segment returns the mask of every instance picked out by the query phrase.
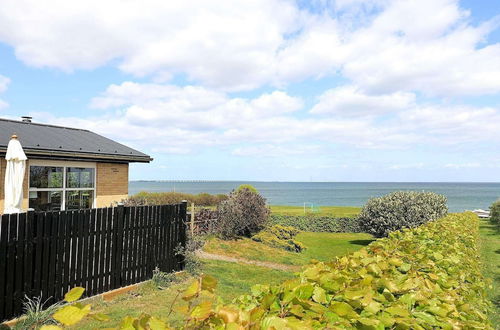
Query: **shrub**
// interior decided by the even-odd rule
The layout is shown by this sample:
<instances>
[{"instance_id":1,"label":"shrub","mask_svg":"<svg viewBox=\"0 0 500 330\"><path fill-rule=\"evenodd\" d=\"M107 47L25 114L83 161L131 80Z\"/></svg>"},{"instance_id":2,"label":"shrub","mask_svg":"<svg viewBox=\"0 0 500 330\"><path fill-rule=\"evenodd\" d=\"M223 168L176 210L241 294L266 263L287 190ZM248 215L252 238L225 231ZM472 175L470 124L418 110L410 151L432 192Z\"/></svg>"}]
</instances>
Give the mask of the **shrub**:
<instances>
[{"instance_id":1,"label":"shrub","mask_svg":"<svg viewBox=\"0 0 500 330\"><path fill-rule=\"evenodd\" d=\"M159 205L170 204L176 204L185 200L189 203L195 203L195 205L204 206L215 206L229 197L223 194L213 195L206 193L195 194L190 194L178 192L140 192L122 201L125 206Z\"/></svg>"},{"instance_id":2,"label":"shrub","mask_svg":"<svg viewBox=\"0 0 500 330\"><path fill-rule=\"evenodd\" d=\"M491 221L499 226L500 226L500 200L498 200L491 205L490 210L490 219Z\"/></svg>"},{"instance_id":3,"label":"shrub","mask_svg":"<svg viewBox=\"0 0 500 330\"><path fill-rule=\"evenodd\" d=\"M279 225L275 225L265 229L253 236L252 235L252 240L265 244L269 246L286 250L294 252L300 252L306 248L301 242L294 240L294 238L300 231L294 227L290 227Z\"/></svg>"},{"instance_id":4,"label":"shrub","mask_svg":"<svg viewBox=\"0 0 500 330\"><path fill-rule=\"evenodd\" d=\"M250 190L244 187L244 189L233 191L230 195L228 199L220 203L218 207L218 220L216 224L216 231L223 239L233 238L239 236L243 236L250 237L265 227L266 221L270 212L266 205L266 201L261 195Z\"/></svg>"},{"instance_id":5,"label":"shrub","mask_svg":"<svg viewBox=\"0 0 500 330\"><path fill-rule=\"evenodd\" d=\"M435 220L447 214L447 200L445 196L430 192L402 192L394 192L384 196L370 199L363 208L359 216L359 220L361 225L365 231L372 234L377 237L382 237L387 236L390 232L406 228L413 228L432 220Z\"/></svg>"},{"instance_id":6,"label":"shrub","mask_svg":"<svg viewBox=\"0 0 500 330\"><path fill-rule=\"evenodd\" d=\"M259 194L258 190L253 186L249 184L242 184L236 189L236 193L237 192L244 190L248 190L254 193Z\"/></svg>"},{"instance_id":7,"label":"shrub","mask_svg":"<svg viewBox=\"0 0 500 330\"><path fill-rule=\"evenodd\" d=\"M277 224L285 226L291 226L303 231L320 232L362 232L363 230L360 225L358 218L354 218L342 217L338 218L325 216L303 215L296 216L292 215L279 215L271 214L268 221L270 225Z\"/></svg>"}]
</instances>

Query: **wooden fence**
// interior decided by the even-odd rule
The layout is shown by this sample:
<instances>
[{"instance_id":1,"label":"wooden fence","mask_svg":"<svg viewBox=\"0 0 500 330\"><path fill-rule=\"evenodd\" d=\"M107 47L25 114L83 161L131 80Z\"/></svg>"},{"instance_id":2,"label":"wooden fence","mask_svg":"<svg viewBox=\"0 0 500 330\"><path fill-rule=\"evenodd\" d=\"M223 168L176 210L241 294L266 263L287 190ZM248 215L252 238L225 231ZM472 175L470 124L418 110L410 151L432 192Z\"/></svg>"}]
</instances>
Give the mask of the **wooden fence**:
<instances>
[{"instance_id":1,"label":"wooden fence","mask_svg":"<svg viewBox=\"0 0 500 330\"><path fill-rule=\"evenodd\" d=\"M180 270L184 267L182 256L176 253L178 246L186 246L186 202L175 205L123 207L47 212L32 212L1 216L0 229L0 321L21 315L23 311L22 303L25 297L35 297L40 296L49 303L60 301L71 288L78 286L86 288L85 296L91 296L152 278L152 271L157 267L166 272Z\"/></svg>"}]
</instances>

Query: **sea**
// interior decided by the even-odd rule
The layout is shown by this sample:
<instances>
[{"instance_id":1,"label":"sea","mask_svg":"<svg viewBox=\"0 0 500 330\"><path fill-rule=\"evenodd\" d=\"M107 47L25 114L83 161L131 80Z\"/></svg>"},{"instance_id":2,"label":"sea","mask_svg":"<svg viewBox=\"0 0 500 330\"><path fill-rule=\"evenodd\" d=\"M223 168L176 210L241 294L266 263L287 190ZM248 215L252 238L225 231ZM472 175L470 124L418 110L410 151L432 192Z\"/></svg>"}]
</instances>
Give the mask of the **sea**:
<instances>
[{"instance_id":1,"label":"sea","mask_svg":"<svg viewBox=\"0 0 500 330\"><path fill-rule=\"evenodd\" d=\"M500 183L466 183L436 182L429 183L401 182L260 182L238 181L131 181L129 185L129 194L134 194L141 191L156 192L169 192L174 191L195 194L204 192L212 194L227 194L242 184L251 184L265 197L269 205L280 205L303 206L305 202L307 206L362 206L369 198L378 197L396 191L417 191L434 192L445 195L448 200L449 212L460 212L465 210L486 209L496 200L500 198Z\"/></svg>"}]
</instances>

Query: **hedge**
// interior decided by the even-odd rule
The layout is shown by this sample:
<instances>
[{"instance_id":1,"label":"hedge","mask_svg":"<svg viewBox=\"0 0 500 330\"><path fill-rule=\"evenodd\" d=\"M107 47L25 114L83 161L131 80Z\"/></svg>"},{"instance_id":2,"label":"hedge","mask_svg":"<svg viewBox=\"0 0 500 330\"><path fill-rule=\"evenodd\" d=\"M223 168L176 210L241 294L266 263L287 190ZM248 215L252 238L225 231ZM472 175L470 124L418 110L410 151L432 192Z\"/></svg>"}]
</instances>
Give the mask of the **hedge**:
<instances>
[{"instance_id":1,"label":"hedge","mask_svg":"<svg viewBox=\"0 0 500 330\"><path fill-rule=\"evenodd\" d=\"M481 271L478 246L478 218L471 213L449 215L437 221L430 222L420 227L391 233L388 238L377 240L361 250L350 255L339 258L330 263L319 262L308 267L296 278L285 282L278 286L259 285L252 288L252 293L241 297L231 306L223 306L205 301L192 307L188 313L187 327L222 327L226 325L236 329L238 325L266 329L296 329L300 328L425 329L441 328L448 329L492 329L486 316L490 305L485 294L485 284ZM203 282L208 290L213 292L213 278L201 278L199 285L191 285L184 297L187 301L203 296Z\"/></svg>"},{"instance_id":2,"label":"hedge","mask_svg":"<svg viewBox=\"0 0 500 330\"><path fill-rule=\"evenodd\" d=\"M318 232L363 232L361 227L357 218L341 217L316 216L314 215L295 216L289 215L275 215L271 214L268 219L269 225L275 225L277 224L285 226L291 226L303 231Z\"/></svg>"}]
</instances>

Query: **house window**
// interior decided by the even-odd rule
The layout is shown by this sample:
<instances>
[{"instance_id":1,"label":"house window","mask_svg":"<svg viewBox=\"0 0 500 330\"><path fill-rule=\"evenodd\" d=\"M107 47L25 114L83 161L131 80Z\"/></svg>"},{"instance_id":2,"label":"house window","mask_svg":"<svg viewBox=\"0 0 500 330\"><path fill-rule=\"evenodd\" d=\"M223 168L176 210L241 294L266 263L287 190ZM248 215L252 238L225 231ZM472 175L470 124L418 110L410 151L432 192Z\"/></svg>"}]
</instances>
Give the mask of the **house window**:
<instances>
[{"instance_id":1,"label":"house window","mask_svg":"<svg viewBox=\"0 0 500 330\"><path fill-rule=\"evenodd\" d=\"M34 164L30 166L29 207L37 211L66 210L70 210L92 208L94 204L95 194L95 165L81 164L67 164L63 163L59 164L55 162L52 164Z\"/></svg>"}]
</instances>

